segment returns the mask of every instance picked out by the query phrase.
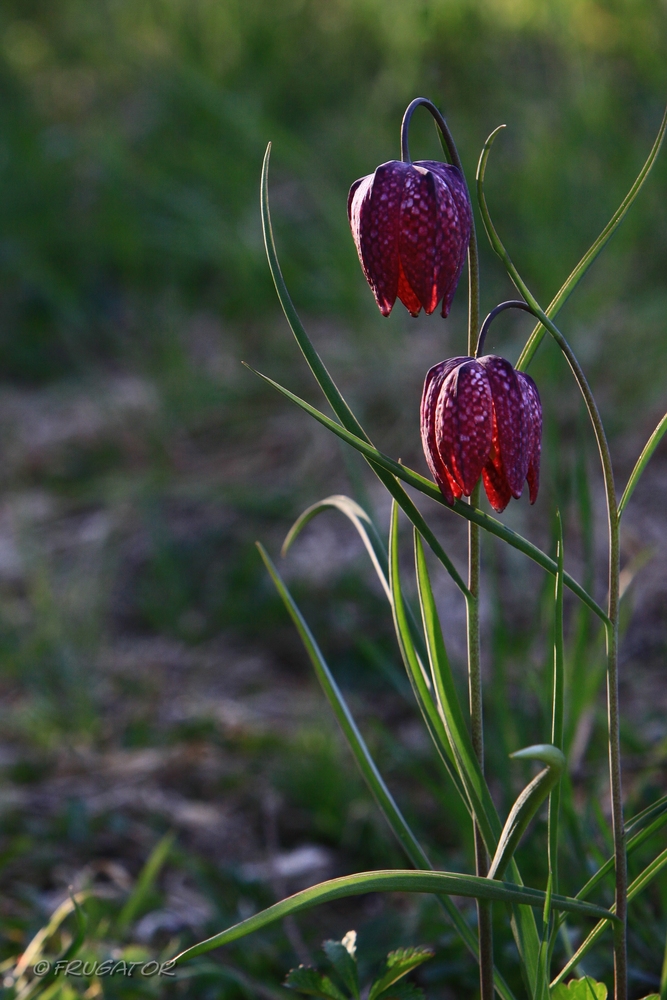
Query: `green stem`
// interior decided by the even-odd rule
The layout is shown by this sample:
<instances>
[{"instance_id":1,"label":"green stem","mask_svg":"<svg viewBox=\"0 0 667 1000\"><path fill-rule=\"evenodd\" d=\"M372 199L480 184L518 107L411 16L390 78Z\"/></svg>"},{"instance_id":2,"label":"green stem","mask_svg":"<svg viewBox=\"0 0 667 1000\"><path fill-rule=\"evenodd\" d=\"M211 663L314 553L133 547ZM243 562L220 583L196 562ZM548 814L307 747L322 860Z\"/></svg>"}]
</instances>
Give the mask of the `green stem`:
<instances>
[{"instance_id":1,"label":"green stem","mask_svg":"<svg viewBox=\"0 0 667 1000\"><path fill-rule=\"evenodd\" d=\"M563 620L563 584L564 562L562 517L557 509L557 559L558 569L556 577L554 611L554 647L552 701L552 728L551 743L562 751L564 740L564 643ZM549 801L548 824L548 862L552 891L558 894L559 886L558 854L561 787L560 780L552 790ZM559 924L554 920L548 935L548 944L545 958L547 983L550 976L551 957Z\"/></svg>"},{"instance_id":2,"label":"green stem","mask_svg":"<svg viewBox=\"0 0 667 1000\"><path fill-rule=\"evenodd\" d=\"M469 564L468 587L471 596L466 600L467 614L468 667L471 732L473 747L483 773L484 765L483 711L480 646L479 609L480 558L480 527L473 522L469 522ZM493 1000L493 942L491 905L487 901L477 900L480 965L480 990L481 1000ZM488 874L489 858L479 826L475 822L474 831L476 875L484 877ZM470 501L474 506L478 506L480 485L476 485Z\"/></svg>"}]
</instances>

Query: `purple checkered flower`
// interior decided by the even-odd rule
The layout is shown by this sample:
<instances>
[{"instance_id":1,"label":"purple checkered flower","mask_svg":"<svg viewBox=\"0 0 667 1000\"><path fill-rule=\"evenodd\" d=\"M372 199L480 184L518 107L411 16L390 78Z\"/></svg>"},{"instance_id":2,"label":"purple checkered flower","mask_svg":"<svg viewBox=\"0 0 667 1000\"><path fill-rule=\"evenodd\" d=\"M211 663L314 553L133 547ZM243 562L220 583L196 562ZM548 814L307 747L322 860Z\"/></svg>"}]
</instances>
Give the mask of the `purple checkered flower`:
<instances>
[{"instance_id":1,"label":"purple checkered flower","mask_svg":"<svg viewBox=\"0 0 667 1000\"><path fill-rule=\"evenodd\" d=\"M538 494L542 423L542 408L537 387L530 376L516 371L508 361L495 355L488 355L480 358L458 357L444 361L430 369L426 376L421 405L421 435L427 463L448 504L462 495L470 496L481 475L490 504L498 512L503 511L512 497L519 499L527 480L531 504L535 502Z\"/></svg>"},{"instance_id":2,"label":"purple checkered flower","mask_svg":"<svg viewBox=\"0 0 667 1000\"><path fill-rule=\"evenodd\" d=\"M422 308L430 315L442 299L442 315L447 317L463 266L470 238L472 213L465 183L457 167L436 161L419 161L414 163L393 160L379 166L374 173L356 181L351 187L348 199L348 215L353 236L364 273L383 315L389 316L397 296L413 316L417 316Z\"/></svg>"}]
</instances>

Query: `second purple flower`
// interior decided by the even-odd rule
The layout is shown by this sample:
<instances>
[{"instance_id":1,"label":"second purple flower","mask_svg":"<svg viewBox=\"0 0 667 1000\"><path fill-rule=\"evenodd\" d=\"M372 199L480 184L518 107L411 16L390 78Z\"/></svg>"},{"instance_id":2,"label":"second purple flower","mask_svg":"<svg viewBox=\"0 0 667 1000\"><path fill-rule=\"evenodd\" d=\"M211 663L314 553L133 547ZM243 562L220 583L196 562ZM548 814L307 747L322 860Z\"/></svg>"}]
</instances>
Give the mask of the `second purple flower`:
<instances>
[{"instance_id":1,"label":"second purple flower","mask_svg":"<svg viewBox=\"0 0 667 1000\"><path fill-rule=\"evenodd\" d=\"M480 358L460 357L446 360L431 368L426 376L421 405L421 431L424 450L429 467L447 502L451 504L462 495L469 496L481 475L490 504L498 512L503 511L512 497L520 498L525 480L529 484L530 502L534 503L538 494L542 423L542 409L537 387L530 376L516 371L508 361L494 354Z\"/></svg>"}]
</instances>

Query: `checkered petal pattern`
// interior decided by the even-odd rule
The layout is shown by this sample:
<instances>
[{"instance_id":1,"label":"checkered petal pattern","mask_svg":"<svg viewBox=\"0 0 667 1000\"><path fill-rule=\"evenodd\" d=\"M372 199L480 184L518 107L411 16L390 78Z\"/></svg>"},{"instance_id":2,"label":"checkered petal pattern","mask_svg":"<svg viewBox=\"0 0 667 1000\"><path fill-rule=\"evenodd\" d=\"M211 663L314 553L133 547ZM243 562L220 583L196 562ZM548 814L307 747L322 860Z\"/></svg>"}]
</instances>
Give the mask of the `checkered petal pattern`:
<instances>
[{"instance_id":1,"label":"checkered petal pattern","mask_svg":"<svg viewBox=\"0 0 667 1000\"><path fill-rule=\"evenodd\" d=\"M466 187L459 170L451 165L434 161L420 161L410 164L394 160L381 165L373 173L355 182L351 187L348 199L348 217L362 268L383 315L389 316L397 296L414 317L423 309L430 315L442 300L442 315L447 317L464 263L470 237L472 214Z\"/></svg>"},{"instance_id":2,"label":"checkered petal pattern","mask_svg":"<svg viewBox=\"0 0 667 1000\"><path fill-rule=\"evenodd\" d=\"M537 499L542 426L542 410L537 386L530 377L515 370L509 362L497 356L490 355L479 359L460 357L449 359L431 368L427 374L422 395L420 416L422 443L429 468L447 503L451 504L462 495L470 496L481 475L490 505L498 512L504 510L512 497L519 499L527 480L531 504Z\"/></svg>"}]
</instances>

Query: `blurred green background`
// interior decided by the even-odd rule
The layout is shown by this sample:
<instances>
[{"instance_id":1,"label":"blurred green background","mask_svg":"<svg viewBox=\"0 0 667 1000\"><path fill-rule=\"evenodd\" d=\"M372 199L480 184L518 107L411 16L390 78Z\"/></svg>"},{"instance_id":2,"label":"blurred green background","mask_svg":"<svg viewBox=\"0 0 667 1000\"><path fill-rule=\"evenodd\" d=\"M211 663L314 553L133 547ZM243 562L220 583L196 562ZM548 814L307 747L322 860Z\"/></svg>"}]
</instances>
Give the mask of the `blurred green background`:
<instances>
[{"instance_id":1,"label":"blurred green background","mask_svg":"<svg viewBox=\"0 0 667 1000\"><path fill-rule=\"evenodd\" d=\"M275 299L261 238L258 189L263 150L273 141L270 187L275 231L286 280L313 338L377 444L423 470L416 422L421 382L428 366L465 348L464 285L449 319L380 318L359 268L344 209L350 183L398 154L400 118L413 96L428 96L444 109L471 181L487 133L504 122L487 170L489 206L508 250L544 305L622 200L652 146L667 95L667 7L662 0L7 0L0 11L0 643L3 893L0 916L5 969L71 885L95 885L113 911L161 833L175 828L179 845L130 937L133 946L166 953L321 875L403 863L353 770L253 546L260 537L275 554L292 519L308 504L335 491L366 498L386 527L387 505L356 461L240 365L244 359L320 404ZM299 543L284 569L408 814L443 867L470 865L470 837L405 696L388 613L347 526L327 514ZM560 318L599 395L622 477L665 408L667 366L667 157L663 154L630 215ZM284 973L327 934L340 937L355 922L371 962L386 947L419 939L440 949L421 977L433 997L475 988L475 972L427 902L403 899L330 908L303 928L279 929L213 964L203 979L173 987L174 994L219 997L275 995ZM624 649L626 751L632 764L629 795L639 804L665 779L667 696L662 672L667 611L661 493L667 474L659 456L628 517L624 556L630 568L654 556L638 582ZM500 803L512 801L503 754L544 734L548 623L539 637L542 580L523 561L488 545L485 627L489 644L490 769ZM572 569L604 580L600 503L592 446L570 378L556 350L545 343L532 369L543 396L546 414L543 489L536 509L508 509L507 520L549 546L555 502L565 511ZM588 742L605 728L594 639L575 635L591 677L577 748L581 787L604 789L604 755ZM526 317L506 315L495 326L487 347L515 359L530 328ZM487 310L513 291L482 236L482 306ZM644 926L636 948L636 996L655 988L656 945ZM454 659L464 659L463 610L443 580L440 592ZM413 157L439 156L431 119L422 111L412 120ZM452 518L432 511L444 541L463 563L464 534ZM98 914L100 950L126 947ZM139 986L108 981L103 995L134 996ZM656 909L662 886L643 922L665 938ZM590 841L607 850L593 809ZM147 981L143 991L173 990Z\"/></svg>"}]
</instances>

